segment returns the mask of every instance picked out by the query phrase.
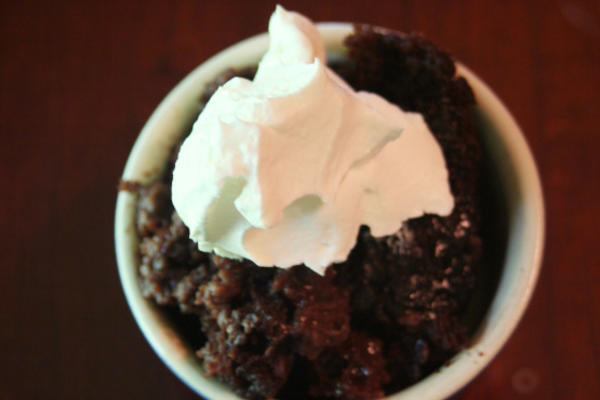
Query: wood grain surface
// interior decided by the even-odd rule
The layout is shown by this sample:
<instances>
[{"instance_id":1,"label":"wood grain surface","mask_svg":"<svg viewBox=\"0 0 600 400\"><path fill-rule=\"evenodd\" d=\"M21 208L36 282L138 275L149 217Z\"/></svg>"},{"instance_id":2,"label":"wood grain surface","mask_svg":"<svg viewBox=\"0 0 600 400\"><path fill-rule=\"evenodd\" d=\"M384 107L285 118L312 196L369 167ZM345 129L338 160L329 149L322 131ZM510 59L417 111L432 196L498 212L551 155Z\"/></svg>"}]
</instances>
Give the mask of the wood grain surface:
<instances>
[{"instance_id":1,"label":"wood grain surface","mask_svg":"<svg viewBox=\"0 0 600 400\"><path fill-rule=\"evenodd\" d=\"M4 184L0 214L2 238L0 249L0 399L29 399L198 398L167 369L149 347L132 318L121 290L114 258L113 225L116 186L130 148L146 119L166 93L190 70L216 52L241 39L266 30L267 19L275 4L270 1L1 1L0 6L0 84L1 180ZM547 210L547 240L543 268L535 295L517 331L493 363L456 397L462 399L600 399L600 263L598 252L600 149L600 1L480 1L289 1L282 2L287 8L303 12L318 21L332 20L362 22L422 33L476 71L499 94L522 126L540 168Z\"/></svg>"}]
</instances>

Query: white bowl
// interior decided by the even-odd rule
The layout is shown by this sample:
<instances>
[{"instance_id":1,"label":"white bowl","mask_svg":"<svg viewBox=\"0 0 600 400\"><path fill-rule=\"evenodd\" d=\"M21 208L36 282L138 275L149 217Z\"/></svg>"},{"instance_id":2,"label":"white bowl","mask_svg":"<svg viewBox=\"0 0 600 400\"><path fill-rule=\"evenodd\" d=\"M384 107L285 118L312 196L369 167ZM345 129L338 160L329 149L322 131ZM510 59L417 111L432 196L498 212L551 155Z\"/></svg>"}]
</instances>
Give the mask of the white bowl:
<instances>
[{"instance_id":1,"label":"white bowl","mask_svg":"<svg viewBox=\"0 0 600 400\"><path fill-rule=\"evenodd\" d=\"M507 109L486 84L464 66L458 64L458 73L467 79L475 94L481 118L481 128L486 151L498 173L505 193L508 212L508 239L504 263L496 293L484 319L474 336L470 347L460 352L438 372L387 398L397 400L441 399L451 395L469 382L491 361L508 339L524 312L532 293L539 273L544 239L544 210L541 186L534 160L520 129ZM165 165L174 142L190 124L198 108L198 99L203 87L227 67L243 67L256 64L268 47L268 35L262 34L243 41L221 52L195 69L169 93L154 112L142 130L129 156L122 179L147 183L158 177ZM175 328L169 324L155 305L142 296L137 275L137 238L135 230L135 195L122 190L118 195L115 219L115 235L117 262L122 285L131 310L141 330L157 354L174 373L193 390L207 398L223 400L239 398L214 378L206 378L193 350L183 342ZM317 24L330 55L343 55L342 41L352 30L352 25L343 23Z\"/></svg>"}]
</instances>

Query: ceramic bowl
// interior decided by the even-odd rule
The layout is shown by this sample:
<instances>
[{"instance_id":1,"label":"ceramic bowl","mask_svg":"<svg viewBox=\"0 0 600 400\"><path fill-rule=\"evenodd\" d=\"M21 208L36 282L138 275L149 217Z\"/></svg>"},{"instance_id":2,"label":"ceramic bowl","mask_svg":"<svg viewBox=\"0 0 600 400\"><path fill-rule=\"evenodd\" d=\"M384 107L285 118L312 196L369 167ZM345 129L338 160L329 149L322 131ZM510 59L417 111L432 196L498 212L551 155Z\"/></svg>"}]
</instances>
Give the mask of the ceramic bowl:
<instances>
[{"instance_id":1,"label":"ceramic bowl","mask_svg":"<svg viewBox=\"0 0 600 400\"><path fill-rule=\"evenodd\" d=\"M502 269L495 295L482 322L472 338L470 347L460 352L444 367L415 384L387 398L396 400L443 399L459 390L481 372L500 350L514 330L524 312L535 286L540 267L544 236L544 210L541 186L535 163L521 130L510 113L488 86L469 69L459 64L458 73L467 79L476 96L481 133L486 153L501 182L508 219L507 224L508 236ZM144 126L129 156L122 178L146 183L158 177L165 165L174 142L190 125L198 108L198 99L203 87L227 67L243 67L256 64L268 47L268 35L262 34L243 41L223 51L196 68L167 95ZM122 190L118 195L115 219L115 239L118 270L127 301L136 321L147 340L164 363L190 388L206 398L223 400L239 398L214 378L206 378L193 350L179 336L176 327L172 326L153 303L142 296L137 276L137 238L135 230L135 195ZM317 24L328 50L328 56L343 56L342 40L352 31L352 25L343 23Z\"/></svg>"}]
</instances>

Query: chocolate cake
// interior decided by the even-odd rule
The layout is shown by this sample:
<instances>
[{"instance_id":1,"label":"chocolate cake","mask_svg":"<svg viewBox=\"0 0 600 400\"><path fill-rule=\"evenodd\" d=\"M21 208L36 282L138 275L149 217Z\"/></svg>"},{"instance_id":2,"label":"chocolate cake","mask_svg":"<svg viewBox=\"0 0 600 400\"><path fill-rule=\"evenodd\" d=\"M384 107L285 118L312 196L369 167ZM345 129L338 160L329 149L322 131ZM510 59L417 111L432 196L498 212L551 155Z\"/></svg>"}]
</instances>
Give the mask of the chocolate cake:
<instances>
[{"instance_id":1,"label":"chocolate cake","mask_svg":"<svg viewBox=\"0 0 600 400\"><path fill-rule=\"evenodd\" d=\"M170 185L173 165L177 149L161 180L147 186L124 184L123 189L139 193L136 224L140 240L140 282L145 296L160 305L179 328L182 335L194 348L207 374L216 376L241 396L250 399L368 399L381 397L404 388L436 370L467 344L492 294L496 267L489 262L490 220L491 210L482 152L474 117L474 96L466 81L457 75L452 59L420 36L413 34L379 33L366 26L357 26L354 33L346 39L347 59L331 65L353 88L377 93L406 110L421 113L443 149L455 204L452 214L446 217L428 215L407 221L394 235L374 239L366 226L361 229L355 247L346 262L330 266L323 277L302 265L287 269L259 267L248 261L236 261L200 252L171 204ZM225 71L201 96L204 103L219 85L235 75L252 78L253 69Z\"/></svg>"}]
</instances>

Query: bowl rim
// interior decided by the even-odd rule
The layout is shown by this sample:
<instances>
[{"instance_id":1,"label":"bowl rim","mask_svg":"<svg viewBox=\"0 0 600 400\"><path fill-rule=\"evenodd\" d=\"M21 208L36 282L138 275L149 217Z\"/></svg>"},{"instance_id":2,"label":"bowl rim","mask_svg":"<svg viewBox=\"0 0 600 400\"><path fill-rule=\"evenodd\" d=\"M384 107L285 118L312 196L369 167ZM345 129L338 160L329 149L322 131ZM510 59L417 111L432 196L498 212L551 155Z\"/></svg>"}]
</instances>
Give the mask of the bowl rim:
<instances>
[{"instance_id":1,"label":"bowl rim","mask_svg":"<svg viewBox=\"0 0 600 400\"><path fill-rule=\"evenodd\" d=\"M485 117L494 152L493 158L501 158L504 163L499 163L501 178L507 186L511 213L505 263L495 295L485 317L468 348L461 351L446 365L413 385L387 397L394 400L443 399L458 391L482 371L492 360L509 338L524 313L534 290L541 266L545 229L545 214L541 183L535 162L522 132L512 115L493 91L476 75L464 65L457 63L457 73L465 78L473 89L480 112ZM115 245L118 271L127 302L137 324L152 348L169 369L196 393L206 397L226 400L240 399L214 377L206 378L192 350L187 347L154 304L142 296L137 276L137 240L134 221L135 207L135 195L126 191L120 191L117 196L115 216ZM194 112L201 88L227 67L244 67L257 62L268 46L268 33L261 33L230 46L197 67L175 86L154 111L142 129L127 160L122 179L147 182L157 177L166 161L176 137ZM353 29L350 23L331 22L317 24L330 54L343 53L342 41Z\"/></svg>"}]
</instances>

